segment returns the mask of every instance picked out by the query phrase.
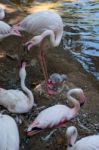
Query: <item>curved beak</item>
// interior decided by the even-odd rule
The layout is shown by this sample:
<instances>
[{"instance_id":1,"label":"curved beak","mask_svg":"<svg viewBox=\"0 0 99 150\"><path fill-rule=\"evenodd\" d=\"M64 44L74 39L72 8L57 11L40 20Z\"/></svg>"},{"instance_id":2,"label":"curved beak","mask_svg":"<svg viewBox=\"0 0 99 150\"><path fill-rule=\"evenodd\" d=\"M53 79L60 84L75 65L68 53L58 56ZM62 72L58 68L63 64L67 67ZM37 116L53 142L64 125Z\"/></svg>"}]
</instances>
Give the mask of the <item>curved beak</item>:
<instances>
[{"instance_id":1,"label":"curved beak","mask_svg":"<svg viewBox=\"0 0 99 150\"><path fill-rule=\"evenodd\" d=\"M30 50L33 46L32 41L29 41L27 42L23 45L27 46L28 51L30 51Z\"/></svg>"},{"instance_id":2,"label":"curved beak","mask_svg":"<svg viewBox=\"0 0 99 150\"><path fill-rule=\"evenodd\" d=\"M80 99L80 106L83 106L85 102L86 98L84 94L81 94Z\"/></svg>"}]
</instances>

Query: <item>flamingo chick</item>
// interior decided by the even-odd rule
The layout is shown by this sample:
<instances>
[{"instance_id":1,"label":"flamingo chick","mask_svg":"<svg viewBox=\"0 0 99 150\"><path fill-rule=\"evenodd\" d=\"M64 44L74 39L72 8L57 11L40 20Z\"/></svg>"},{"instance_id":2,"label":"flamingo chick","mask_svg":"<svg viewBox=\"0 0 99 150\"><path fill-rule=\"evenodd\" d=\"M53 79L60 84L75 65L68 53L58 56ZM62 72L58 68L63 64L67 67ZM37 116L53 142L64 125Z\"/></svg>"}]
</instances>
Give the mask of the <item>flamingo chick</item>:
<instances>
[{"instance_id":1,"label":"flamingo chick","mask_svg":"<svg viewBox=\"0 0 99 150\"><path fill-rule=\"evenodd\" d=\"M13 35L21 37L21 36L20 32L16 29L15 29L3 21L0 21L0 41L1 41L6 37Z\"/></svg>"},{"instance_id":2,"label":"flamingo chick","mask_svg":"<svg viewBox=\"0 0 99 150\"><path fill-rule=\"evenodd\" d=\"M7 115L0 114L0 150L19 150L19 133L18 128L14 119L11 117Z\"/></svg>"},{"instance_id":3,"label":"flamingo chick","mask_svg":"<svg viewBox=\"0 0 99 150\"><path fill-rule=\"evenodd\" d=\"M48 76L47 69L44 56L44 40L46 37L50 37L50 41L53 47L55 47L59 46L60 43L62 38L63 32L63 23L61 17L55 12L47 10L43 10L45 11L42 11L35 13L29 15L21 21L21 22L14 26L14 28L20 30L24 30L31 34L33 34L33 38L24 44L28 47L28 50L32 49L30 48L32 47L39 44L40 45L39 50L39 59L42 69L43 73L45 78L46 88L49 94L54 94L49 90L48 89Z\"/></svg>"},{"instance_id":4,"label":"flamingo chick","mask_svg":"<svg viewBox=\"0 0 99 150\"><path fill-rule=\"evenodd\" d=\"M2 20L5 16L5 12L3 8L0 8L0 20Z\"/></svg>"},{"instance_id":5,"label":"flamingo chick","mask_svg":"<svg viewBox=\"0 0 99 150\"><path fill-rule=\"evenodd\" d=\"M69 127L68 127L66 132L67 140L67 146L68 144L67 150L99 150L99 135L94 135L85 137L76 142L77 136L78 135L77 128L73 126Z\"/></svg>"},{"instance_id":6,"label":"flamingo chick","mask_svg":"<svg viewBox=\"0 0 99 150\"><path fill-rule=\"evenodd\" d=\"M1 105L7 108L10 112L15 113L25 113L29 111L31 109L32 109L33 106L35 106L34 99L34 97L31 91L27 88L25 84L26 72L25 68L26 66L26 62L22 62L22 67L20 69L19 74L21 82L21 87L24 92L23 92L19 90L14 90L12 89L8 90L1 88L0 89L0 105ZM25 93L27 94L24 94Z\"/></svg>"},{"instance_id":7,"label":"flamingo chick","mask_svg":"<svg viewBox=\"0 0 99 150\"><path fill-rule=\"evenodd\" d=\"M84 104L85 100L85 97L82 89L78 88L74 88L76 89L72 89L67 92L67 99L71 101L75 107L71 108L65 105L59 104L55 105L44 110L39 113L39 114L33 122L33 123L30 124L27 130L27 135L30 136L31 136L47 128L60 127L64 125L65 125L65 123L75 117L78 113L80 109L80 104ZM70 95L74 94L79 97L79 101L78 101L73 97Z\"/></svg>"}]
</instances>

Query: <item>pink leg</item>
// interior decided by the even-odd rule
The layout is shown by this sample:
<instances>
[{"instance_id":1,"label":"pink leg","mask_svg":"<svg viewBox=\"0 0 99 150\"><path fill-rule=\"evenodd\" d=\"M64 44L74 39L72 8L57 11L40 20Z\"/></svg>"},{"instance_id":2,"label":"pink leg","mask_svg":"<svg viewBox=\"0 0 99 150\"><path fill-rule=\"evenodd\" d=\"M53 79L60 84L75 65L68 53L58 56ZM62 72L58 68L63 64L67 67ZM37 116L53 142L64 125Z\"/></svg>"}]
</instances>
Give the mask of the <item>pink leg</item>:
<instances>
[{"instance_id":1,"label":"pink leg","mask_svg":"<svg viewBox=\"0 0 99 150\"><path fill-rule=\"evenodd\" d=\"M48 94L56 94L56 92L50 89L49 88L50 83L48 83L48 75L47 68L44 55L44 40L43 40L40 45L39 50L39 58L40 64L42 68L43 74L44 74L45 82L46 90Z\"/></svg>"},{"instance_id":2,"label":"pink leg","mask_svg":"<svg viewBox=\"0 0 99 150\"><path fill-rule=\"evenodd\" d=\"M47 92L48 92L48 88L47 84L48 80L48 76L46 64L44 56L44 48L43 50L44 46L44 40L43 40L40 45L39 50L39 59L40 63L44 76L45 80L45 84Z\"/></svg>"}]
</instances>

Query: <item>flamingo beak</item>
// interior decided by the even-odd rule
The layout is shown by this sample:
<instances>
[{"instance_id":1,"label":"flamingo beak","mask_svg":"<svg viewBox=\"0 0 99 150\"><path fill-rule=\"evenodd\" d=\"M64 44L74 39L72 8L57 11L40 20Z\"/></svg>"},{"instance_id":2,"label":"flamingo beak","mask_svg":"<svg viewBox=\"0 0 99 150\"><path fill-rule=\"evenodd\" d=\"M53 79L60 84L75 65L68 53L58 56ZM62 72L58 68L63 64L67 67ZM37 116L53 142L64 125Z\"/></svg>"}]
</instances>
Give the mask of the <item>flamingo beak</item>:
<instances>
[{"instance_id":1,"label":"flamingo beak","mask_svg":"<svg viewBox=\"0 0 99 150\"><path fill-rule=\"evenodd\" d=\"M80 99L80 106L83 106L85 102L86 97L85 96L84 94L81 94Z\"/></svg>"},{"instance_id":2,"label":"flamingo beak","mask_svg":"<svg viewBox=\"0 0 99 150\"><path fill-rule=\"evenodd\" d=\"M22 37L21 33L19 31L15 30L14 31L15 35L21 37Z\"/></svg>"},{"instance_id":3,"label":"flamingo beak","mask_svg":"<svg viewBox=\"0 0 99 150\"><path fill-rule=\"evenodd\" d=\"M27 46L28 51L30 51L30 50L32 47L33 46L32 41L29 41L27 42L23 45Z\"/></svg>"},{"instance_id":4,"label":"flamingo beak","mask_svg":"<svg viewBox=\"0 0 99 150\"><path fill-rule=\"evenodd\" d=\"M22 37L21 33L20 32L16 32L16 35L20 37Z\"/></svg>"},{"instance_id":5,"label":"flamingo beak","mask_svg":"<svg viewBox=\"0 0 99 150\"><path fill-rule=\"evenodd\" d=\"M72 147L71 141L71 137L68 137L67 141L67 145L70 147Z\"/></svg>"},{"instance_id":6,"label":"flamingo beak","mask_svg":"<svg viewBox=\"0 0 99 150\"><path fill-rule=\"evenodd\" d=\"M26 132L27 137L28 136L32 136L42 131L42 129L38 128L34 127L36 128L31 128L31 126L29 126Z\"/></svg>"}]
</instances>

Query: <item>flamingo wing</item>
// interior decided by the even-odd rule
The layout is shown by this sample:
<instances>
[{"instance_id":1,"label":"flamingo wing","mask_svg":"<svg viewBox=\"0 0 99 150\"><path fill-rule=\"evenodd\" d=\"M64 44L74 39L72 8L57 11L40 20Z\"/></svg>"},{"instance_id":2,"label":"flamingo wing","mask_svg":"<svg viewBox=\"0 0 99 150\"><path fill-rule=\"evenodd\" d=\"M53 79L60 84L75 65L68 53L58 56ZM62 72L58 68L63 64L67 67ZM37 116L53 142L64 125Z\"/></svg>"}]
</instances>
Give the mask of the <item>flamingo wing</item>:
<instances>
[{"instance_id":1,"label":"flamingo wing","mask_svg":"<svg viewBox=\"0 0 99 150\"><path fill-rule=\"evenodd\" d=\"M43 130L47 128L51 128L56 127L65 123L69 120L70 110L67 106L63 105L58 105L60 104L56 105L55 105L44 110L37 116L33 123L29 126L27 130L29 136L30 135L34 135L35 132L38 131L36 132Z\"/></svg>"},{"instance_id":2,"label":"flamingo wing","mask_svg":"<svg viewBox=\"0 0 99 150\"><path fill-rule=\"evenodd\" d=\"M0 21L0 34L5 34L10 33L8 32L12 29L11 28L9 25L2 21Z\"/></svg>"}]
</instances>

